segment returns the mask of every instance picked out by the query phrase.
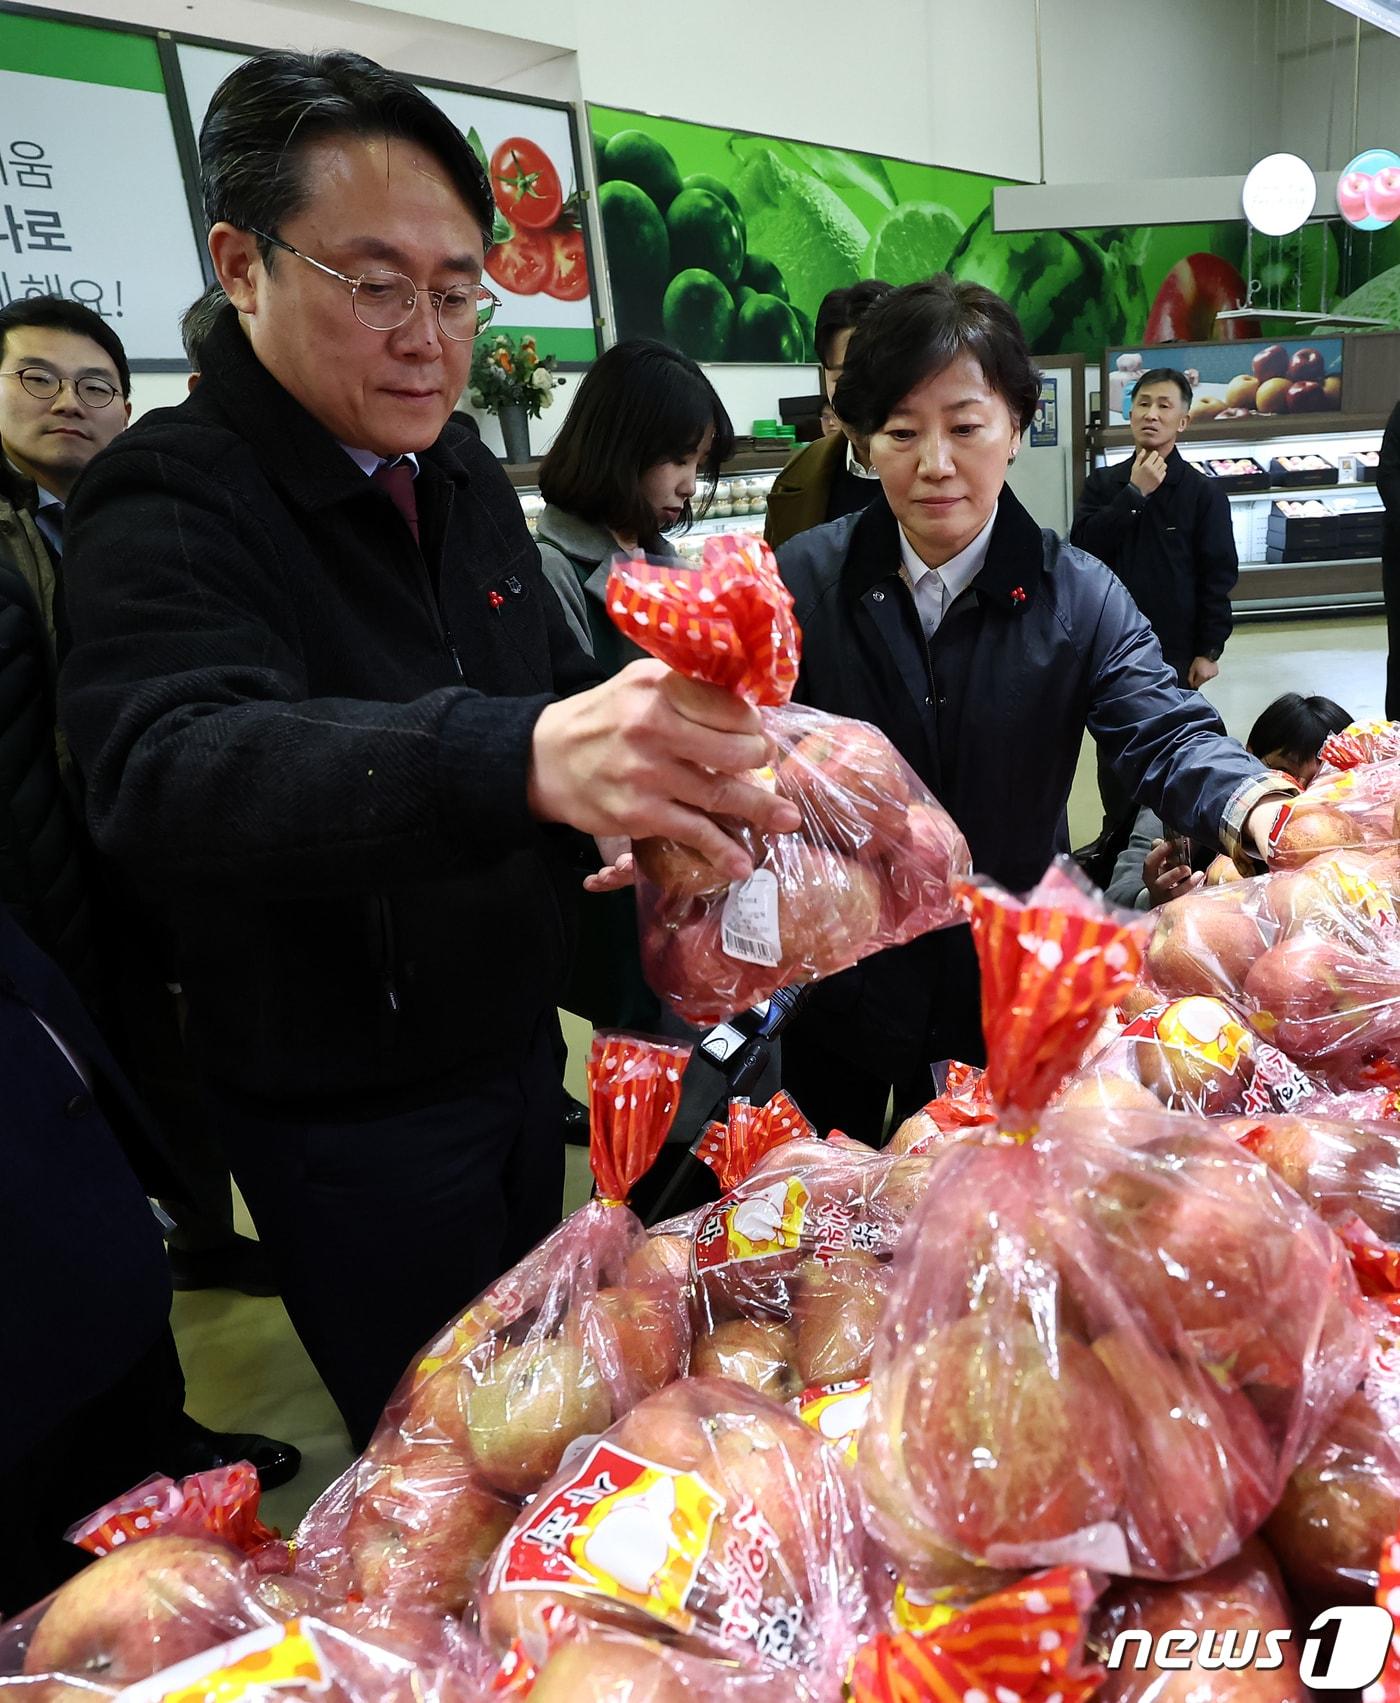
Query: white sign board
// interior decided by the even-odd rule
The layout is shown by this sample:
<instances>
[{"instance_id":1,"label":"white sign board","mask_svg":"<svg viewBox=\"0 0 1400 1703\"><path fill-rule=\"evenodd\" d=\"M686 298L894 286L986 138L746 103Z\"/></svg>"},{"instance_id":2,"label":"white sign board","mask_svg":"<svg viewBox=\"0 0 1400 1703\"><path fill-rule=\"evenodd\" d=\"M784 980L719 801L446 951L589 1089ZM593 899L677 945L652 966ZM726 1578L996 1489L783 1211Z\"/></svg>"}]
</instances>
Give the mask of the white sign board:
<instances>
[{"instance_id":1,"label":"white sign board","mask_svg":"<svg viewBox=\"0 0 1400 1703\"><path fill-rule=\"evenodd\" d=\"M82 302L111 322L133 363L183 358L177 320L204 285L167 103L161 92L6 69L0 34L0 304L25 296L54 294Z\"/></svg>"}]
</instances>

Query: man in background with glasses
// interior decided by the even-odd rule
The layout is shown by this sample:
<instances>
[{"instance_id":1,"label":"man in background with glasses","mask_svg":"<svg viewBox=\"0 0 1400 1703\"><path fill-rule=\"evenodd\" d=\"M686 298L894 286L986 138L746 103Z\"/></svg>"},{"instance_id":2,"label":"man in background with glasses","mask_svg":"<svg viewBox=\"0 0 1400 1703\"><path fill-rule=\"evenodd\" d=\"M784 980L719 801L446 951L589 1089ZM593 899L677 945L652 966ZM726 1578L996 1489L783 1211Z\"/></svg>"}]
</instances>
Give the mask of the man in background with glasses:
<instances>
[{"instance_id":1,"label":"man in background with glasses","mask_svg":"<svg viewBox=\"0 0 1400 1703\"><path fill-rule=\"evenodd\" d=\"M128 363L120 340L107 322L83 304L48 296L19 298L0 310L0 661L4 711L0 724L0 810L8 830L0 835L0 901L9 904L30 937L58 962L92 1008L99 1003L101 989L91 897L85 869L80 807L65 743L57 737L54 699L64 619L60 579L65 506L73 483L94 456L124 429L130 416Z\"/></svg>"},{"instance_id":2,"label":"man in background with glasses","mask_svg":"<svg viewBox=\"0 0 1400 1703\"><path fill-rule=\"evenodd\" d=\"M791 831L796 811L741 777L767 757L757 713L724 694L639 662L601 686L567 628L508 480L491 454L450 416L467 384L474 338L496 306L480 279L494 211L486 174L461 134L415 85L355 54L272 52L236 68L213 96L199 139L210 255L230 305L204 340L200 383L180 409L145 417L79 486L68 535L73 651L62 680L63 717L87 784L88 818L99 848L131 871L174 934L194 1053L234 1171L277 1267L286 1308L360 1447L416 1349L555 1223L562 1200L562 1044L556 1016L588 834L596 889L629 878L620 838L662 832L694 844L735 877L749 873L748 855L706 812Z\"/></svg>"}]
</instances>

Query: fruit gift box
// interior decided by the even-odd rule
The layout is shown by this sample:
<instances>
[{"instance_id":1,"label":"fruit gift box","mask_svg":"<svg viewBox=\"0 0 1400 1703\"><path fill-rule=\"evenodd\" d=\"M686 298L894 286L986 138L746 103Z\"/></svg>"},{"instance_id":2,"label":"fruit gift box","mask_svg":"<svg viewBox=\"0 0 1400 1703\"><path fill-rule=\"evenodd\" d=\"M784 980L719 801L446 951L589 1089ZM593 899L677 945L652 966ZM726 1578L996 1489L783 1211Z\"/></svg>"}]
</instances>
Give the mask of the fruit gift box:
<instances>
[{"instance_id":1,"label":"fruit gift box","mask_svg":"<svg viewBox=\"0 0 1400 1703\"><path fill-rule=\"evenodd\" d=\"M977 1591L987 1572L1063 1563L1158 1580L1182 1579L1228 1560L1273 1511L1294 1468L1317 1441L1359 1381L1367 1350L1363 1303L1344 1248L1324 1223L1265 1166L1205 1119L1155 1110L1045 1106L1140 965L1139 923L1123 925L1058 868L1023 902L980 882L964 888L982 971L988 1090L999 1120L941 1149L924 1198L894 1252L893 1287L878 1331L857 1472L873 1529L913 1585Z\"/></svg>"},{"instance_id":2,"label":"fruit gift box","mask_svg":"<svg viewBox=\"0 0 1400 1703\"><path fill-rule=\"evenodd\" d=\"M881 732L870 725L791 704L801 647L791 599L767 545L750 535L707 538L698 567L636 555L615 557L605 593L610 617L628 638L681 674L720 686L759 707L776 756L751 778L798 804L803 822L796 833L766 836L730 822L753 856L754 874L733 884L700 854L672 840L649 839L636 843L638 914L645 974L656 993L689 1022L706 1025L755 1004L780 986L821 979L875 952L959 920L949 884L970 867L966 843L956 826Z\"/></svg>"},{"instance_id":3,"label":"fruit gift box","mask_svg":"<svg viewBox=\"0 0 1400 1703\"><path fill-rule=\"evenodd\" d=\"M458 1613L467 1605L486 1562L525 1499L539 1491L576 1439L603 1431L646 1396L683 1374L690 1360L691 1328L685 1293L685 1262L677 1272L666 1258L669 1238L650 1238L624 1200L659 1151L675 1115L688 1046L599 1032L590 1054L590 1161L599 1192L475 1301L423 1349L398 1386L365 1453L317 1500L296 1534L296 1571L329 1593Z\"/></svg>"}]
</instances>

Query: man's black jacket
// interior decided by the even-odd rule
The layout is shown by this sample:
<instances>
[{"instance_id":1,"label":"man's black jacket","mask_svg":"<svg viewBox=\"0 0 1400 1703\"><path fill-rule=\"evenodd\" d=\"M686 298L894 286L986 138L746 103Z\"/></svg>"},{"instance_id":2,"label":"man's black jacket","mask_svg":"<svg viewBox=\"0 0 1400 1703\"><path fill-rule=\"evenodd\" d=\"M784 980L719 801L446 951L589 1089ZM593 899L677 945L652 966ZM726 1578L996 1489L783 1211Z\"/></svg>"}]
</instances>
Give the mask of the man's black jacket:
<instances>
[{"instance_id":1,"label":"man's black jacket","mask_svg":"<svg viewBox=\"0 0 1400 1703\"><path fill-rule=\"evenodd\" d=\"M42 616L28 581L0 544L0 903L9 904L31 937L56 959L89 999L95 995L97 977L89 896L88 847L77 809L62 780L55 742L55 666Z\"/></svg>"},{"instance_id":2,"label":"man's black jacket","mask_svg":"<svg viewBox=\"0 0 1400 1703\"><path fill-rule=\"evenodd\" d=\"M114 1384L167 1328L172 1291L162 1236L145 1195L179 1192L171 1159L73 989L0 904L0 1167L0 1338L4 1376L0 1402L0 1472L25 1454L67 1415ZM56 1034L83 1067L85 1082L52 1037Z\"/></svg>"},{"instance_id":3,"label":"man's black jacket","mask_svg":"<svg viewBox=\"0 0 1400 1703\"><path fill-rule=\"evenodd\" d=\"M1238 577L1238 561L1227 495L1173 449L1162 485L1146 499L1130 481L1133 457L1092 473L1082 489L1069 541L1107 564L1122 580L1156 634L1167 662L1181 674L1196 656L1219 657L1234 626L1230 595Z\"/></svg>"},{"instance_id":4,"label":"man's black jacket","mask_svg":"<svg viewBox=\"0 0 1400 1703\"><path fill-rule=\"evenodd\" d=\"M1207 700L1178 688L1144 619L1110 572L1037 525L1008 489L1003 489L984 567L925 644L913 595L902 576L898 525L882 494L864 512L806 531L783 546L778 559L804 638L796 701L879 726L964 831L975 868L1016 892L1033 887L1056 854L1069 850L1066 806L1086 726L1126 788L1203 843L1218 844L1233 796L1266 773L1229 737ZM955 928L876 955L815 987L801 1020L821 1029L832 1046L893 1080L946 1056L976 1060L981 1052L976 970L966 928Z\"/></svg>"},{"instance_id":5,"label":"man's black jacket","mask_svg":"<svg viewBox=\"0 0 1400 1703\"><path fill-rule=\"evenodd\" d=\"M210 334L200 386L178 409L148 415L95 460L74 489L65 531L65 577L73 646L60 681L60 714L85 780L92 837L156 905L172 935L197 1059L220 1091L285 1110L378 1113L429 1103L518 1054L563 980L577 873L566 864L573 837L538 826L526 807L533 725L547 702L594 679L545 580L514 491L481 441L453 423L421 457L416 485L422 552L392 502L258 362L229 309Z\"/></svg>"}]
</instances>

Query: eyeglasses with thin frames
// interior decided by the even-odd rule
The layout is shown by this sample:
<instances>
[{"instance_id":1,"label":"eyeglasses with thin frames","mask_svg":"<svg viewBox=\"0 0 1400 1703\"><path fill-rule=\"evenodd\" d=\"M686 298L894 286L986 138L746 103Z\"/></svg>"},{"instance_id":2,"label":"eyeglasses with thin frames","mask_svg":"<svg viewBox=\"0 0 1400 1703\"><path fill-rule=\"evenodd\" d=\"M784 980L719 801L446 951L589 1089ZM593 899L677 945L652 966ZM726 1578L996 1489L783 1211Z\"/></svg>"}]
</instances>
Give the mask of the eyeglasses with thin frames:
<instances>
[{"instance_id":1,"label":"eyeglasses with thin frames","mask_svg":"<svg viewBox=\"0 0 1400 1703\"><path fill-rule=\"evenodd\" d=\"M350 287L352 310L358 321L370 329L387 332L407 323L415 311L419 296L426 294L435 308L439 329L450 341L467 342L486 329L502 302L489 288L481 284L456 286L445 292L422 289L402 273L385 270L370 270L356 277L346 275L268 233L249 227L253 235Z\"/></svg>"},{"instance_id":2,"label":"eyeglasses with thin frames","mask_svg":"<svg viewBox=\"0 0 1400 1703\"><path fill-rule=\"evenodd\" d=\"M56 398L66 383L72 385L76 396L84 405L95 409L106 408L117 397L118 389L100 377L86 375L75 379L63 378L42 368L28 367L0 371L0 377L15 377L29 394L39 400L50 401Z\"/></svg>"}]
</instances>

